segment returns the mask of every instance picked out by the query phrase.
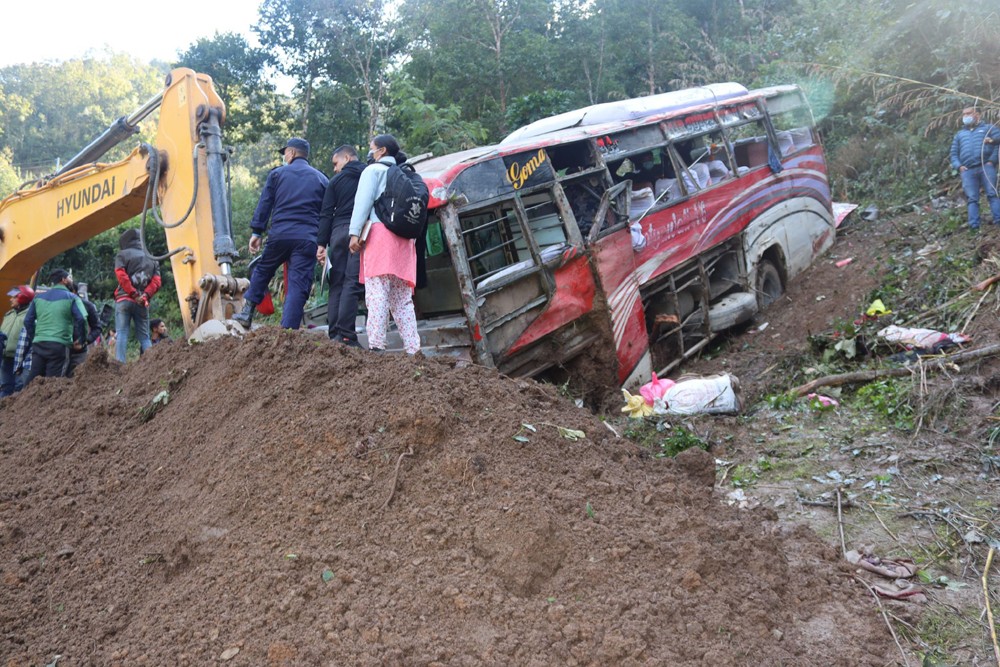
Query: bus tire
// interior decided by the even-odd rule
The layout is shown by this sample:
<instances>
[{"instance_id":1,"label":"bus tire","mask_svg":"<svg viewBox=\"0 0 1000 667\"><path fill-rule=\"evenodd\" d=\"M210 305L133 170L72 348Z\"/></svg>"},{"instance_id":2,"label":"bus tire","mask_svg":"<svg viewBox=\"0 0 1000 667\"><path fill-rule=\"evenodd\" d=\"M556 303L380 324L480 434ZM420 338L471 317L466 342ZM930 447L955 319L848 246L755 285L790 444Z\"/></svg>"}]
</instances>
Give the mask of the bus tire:
<instances>
[{"instance_id":1,"label":"bus tire","mask_svg":"<svg viewBox=\"0 0 1000 667\"><path fill-rule=\"evenodd\" d=\"M758 265L756 281L756 290L758 305L761 311L779 298L784 291L780 273L773 263L767 260L761 260Z\"/></svg>"}]
</instances>

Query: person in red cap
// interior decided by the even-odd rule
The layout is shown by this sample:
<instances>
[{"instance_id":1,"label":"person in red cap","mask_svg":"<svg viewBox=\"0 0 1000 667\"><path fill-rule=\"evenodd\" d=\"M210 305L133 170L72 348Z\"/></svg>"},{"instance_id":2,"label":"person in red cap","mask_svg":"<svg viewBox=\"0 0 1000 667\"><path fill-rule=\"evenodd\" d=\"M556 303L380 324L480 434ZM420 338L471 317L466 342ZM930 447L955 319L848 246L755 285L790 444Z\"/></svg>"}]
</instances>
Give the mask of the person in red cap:
<instances>
[{"instance_id":1,"label":"person in red cap","mask_svg":"<svg viewBox=\"0 0 1000 667\"><path fill-rule=\"evenodd\" d=\"M5 314L0 327L0 337L2 352L2 364L0 364L0 398L8 396L19 391L23 387L22 378L14 373L14 359L19 336L24 326L24 321L28 308L34 297L34 292L28 285L20 285L10 290L7 294L10 299L11 309Z\"/></svg>"}]
</instances>

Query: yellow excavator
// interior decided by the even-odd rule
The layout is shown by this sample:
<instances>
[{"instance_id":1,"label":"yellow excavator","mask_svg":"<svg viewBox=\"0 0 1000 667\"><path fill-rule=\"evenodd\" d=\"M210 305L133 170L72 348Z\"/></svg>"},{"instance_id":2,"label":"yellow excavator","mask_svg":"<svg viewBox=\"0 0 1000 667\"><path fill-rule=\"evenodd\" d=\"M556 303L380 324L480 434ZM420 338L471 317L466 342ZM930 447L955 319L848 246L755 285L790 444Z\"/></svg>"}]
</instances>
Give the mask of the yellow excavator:
<instances>
[{"instance_id":1,"label":"yellow excavator","mask_svg":"<svg viewBox=\"0 0 1000 667\"><path fill-rule=\"evenodd\" d=\"M134 216L143 215L140 233L145 248L145 230L149 216L165 229L168 253L157 260L170 259L187 336L208 337L225 333L234 326L228 319L241 309L248 280L234 278L230 270L238 254L232 234L225 175L226 149L221 141L226 109L209 76L179 67L167 75L163 91L130 115L122 117L54 174L26 185L0 203L0 294L29 280L47 260ZM139 144L125 159L111 164L98 161L112 148L137 133L139 123L158 108L159 118L155 142Z\"/></svg>"}]
</instances>

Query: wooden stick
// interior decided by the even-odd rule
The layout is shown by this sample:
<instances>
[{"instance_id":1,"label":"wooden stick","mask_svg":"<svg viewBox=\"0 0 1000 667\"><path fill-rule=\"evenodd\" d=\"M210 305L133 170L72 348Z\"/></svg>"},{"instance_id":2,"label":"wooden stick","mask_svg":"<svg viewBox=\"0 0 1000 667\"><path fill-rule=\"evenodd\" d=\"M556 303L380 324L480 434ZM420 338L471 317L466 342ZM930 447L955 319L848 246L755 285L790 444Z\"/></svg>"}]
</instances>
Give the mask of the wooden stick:
<instances>
[{"instance_id":1,"label":"wooden stick","mask_svg":"<svg viewBox=\"0 0 1000 667\"><path fill-rule=\"evenodd\" d=\"M992 546L989 551L982 577L982 582L984 593L987 615L994 652L998 667L1000 667L1000 644L998 644L997 632L992 611L988 585L988 576L995 550Z\"/></svg>"},{"instance_id":2,"label":"wooden stick","mask_svg":"<svg viewBox=\"0 0 1000 667\"><path fill-rule=\"evenodd\" d=\"M976 291L985 291L996 282L1000 282L1000 274L996 274L972 286L972 289Z\"/></svg>"},{"instance_id":3,"label":"wooden stick","mask_svg":"<svg viewBox=\"0 0 1000 667\"><path fill-rule=\"evenodd\" d=\"M871 503L867 503L868 507L872 512L875 516L878 521L885 530L898 544L899 538L895 535L892 532L883 521L876 510L874 508Z\"/></svg>"},{"instance_id":4,"label":"wooden stick","mask_svg":"<svg viewBox=\"0 0 1000 667\"><path fill-rule=\"evenodd\" d=\"M908 367L880 369L868 371L859 371L837 375L825 376L795 388L789 392L801 397L823 386L840 386L846 384L864 383L888 377L900 377L912 374L913 369ZM1000 354L1000 344L993 344L983 348L960 352L950 355L934 355L933 359L949 363L972 360ZM929 369L935 369L932 364Z\"/></svg>"},{"instance_id":5,"label":"wooden stick","mask_svg":"<svg viewBox=\"0 0 1000 667\"><path fill-rule=\"evenodd\" d=\"M970 313L959 333L964 333L970 324L972 320L980 308L982 304L985 299L989 294L988 290L982 296L979 300L976 305Z\"/></svg>"},{"instance_id":6,"label":"wooden stick","mask_svg":"<svg viewBox=\"0 0 1000 667\"><path fill-rule=\"evenodd\" d=\"M886 612L875 590L863 579L855 575L854 578L865 586L874 598L886 624L900 652L904 667L909 667L909 663L904 650L889 620Z\"/></svg>"},{"instance_id":7,"label":"wooden stick","mask_svg":"<svg viewBox=\"0 0 1000 667\"><path fill-rule=\"evenodd\" d=\"M390 491L390 493L379 509L385 509L391 501L394 495L398 480L401 463L404 457L413 456L414 452L412 446L410 446L407 452L404 452L399 455L395 469L392 485Z\"/></svg>"},{"instance_id":8,"label":"wooden stick","mask_svg":"<svg viewBox=\"0 0 1000 667\"><path fill-rule=\"evenodd\" d=\"M842 555L846 556L847 552L843 525L841 495L841 488L838 486L836 490L837 498L837 507L838 523L842 548Z\"/></svg>"}]
</instances>

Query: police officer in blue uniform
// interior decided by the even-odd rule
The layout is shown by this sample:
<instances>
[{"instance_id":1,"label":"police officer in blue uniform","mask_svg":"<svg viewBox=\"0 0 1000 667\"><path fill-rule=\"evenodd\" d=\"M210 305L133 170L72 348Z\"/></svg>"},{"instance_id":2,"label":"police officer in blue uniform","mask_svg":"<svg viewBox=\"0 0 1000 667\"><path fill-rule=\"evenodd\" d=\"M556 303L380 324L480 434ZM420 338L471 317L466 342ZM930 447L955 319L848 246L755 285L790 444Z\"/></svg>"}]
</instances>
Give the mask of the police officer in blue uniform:
<instances>
[{"instance_id":1,"label":"police officer in blue uniform","mask_svg":"<svg viewBox=\"0 0 1000 667\"><path fill-rule=\"evenodd\" d=\"M267 285L280 265L289 262L287 294L282 314L281 327L298 329L301 323L304 306L311 288L316 262L317 236L321 208L328 181L327 177L309 164L310 145L304 138L291 138L280 151L285 165L270 171L251 223L252 235L249 245L250 254L255 254L260 251L264 234L268 234L262 257L255 266L245 298L244 309L233 318L245 327L250 327L257 306L265 296Z\"/></svg>"}]
</instances>

